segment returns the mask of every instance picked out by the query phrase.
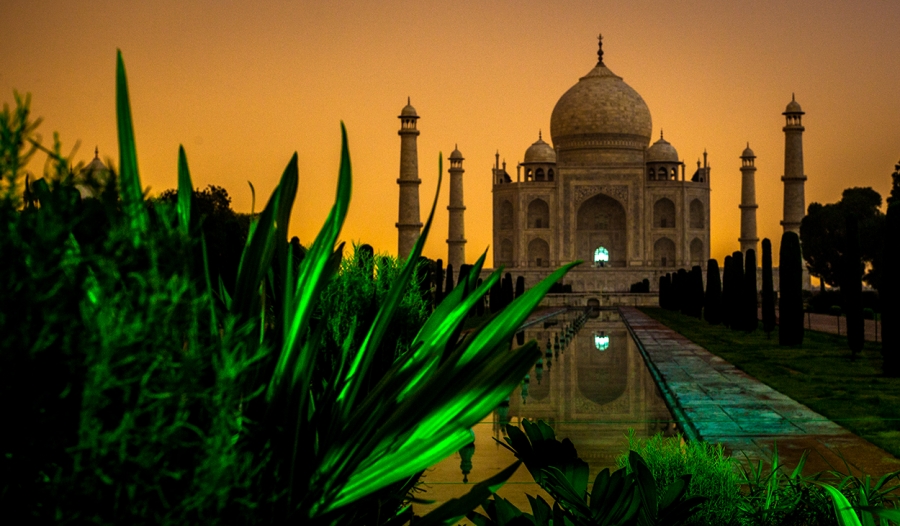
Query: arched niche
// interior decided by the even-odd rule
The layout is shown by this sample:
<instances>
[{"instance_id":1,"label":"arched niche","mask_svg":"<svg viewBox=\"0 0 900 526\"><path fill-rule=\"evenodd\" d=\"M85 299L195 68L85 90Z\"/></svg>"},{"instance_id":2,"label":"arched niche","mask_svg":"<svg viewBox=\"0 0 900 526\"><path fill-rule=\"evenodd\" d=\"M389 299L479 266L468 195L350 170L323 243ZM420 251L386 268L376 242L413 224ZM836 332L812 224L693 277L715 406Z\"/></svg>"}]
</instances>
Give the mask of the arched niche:
<instances>
[{"instance_id":1,"label":"arched niche","mask_svg":"<svg viewBox=\"0 0 900 526\"><path fill-rule=\"evenodd\" d=\"M548 203L542 199L536 198L529 203L527 212L528 228L550 228L550 212Z\"/></svg>"},{"instance_id":2,"label":"arched niche","mask_svg":"<svg viewBox=\"0 0 900 526\"><path fill-rule=\"evenodd\" d=\"M698 238L694 238L690 244L690 258L692 265L703 265L704 261L704 246L702 241Z\"/></svg>"},{"instance_id":3,"label":"arched niche","mask_svg":"<svg viewBox=\"0 0 900 526\"><path fill-rule=\"evenodd\" d=\"M503 200L500 206L500 228L506 230L512 229L514 225L514 217L513 206L511 202L507 200Z\"/></svg>"},{"instance_id":4,"label":"arched niche","mask_svg":"<svg viewBox=\"0 0 900 526\"><path fill-rule=\"evenodd\" d=\"M512 266L514 259L513 242L509 239L502 239L500 242L500 261L508 266Z\"/></svg>"},{"instance_id":5,"label":"arched niche","mask_svg":"<svg viewBox=\"0 0 900 526\"><path fill-rule=\"evenodd\" d=\"M668 238L664 237L659 239L654 243L653 252L653 259L655 264L664 267L675 267L676 247L674 241Z\"/></svg>"},{"instance_id":6,"label":"arched niche","mask_svg":"<svg viewBox=\"0 0 900 526\"><path fill-rule=\"evenodd\" d=\"M528 267L549 267L550 263L550 249L549 245L545 240L538 238L531 240L528 246Z\"/></svg>"},{"instance_id":7,"label":"arched niche","mask_svg":"<svg viewBox=\"0 0 900 526\"><path fill-rule=\"evenodd\" d=\"M698 199L693 199L690 204L689 208L690 228L695 229L701 229L705 227L705 215L703 203Z\"/></svg>"},{"instance_id":8,"label":"arched niche","mask_svg":"<svg viewBox=\"0 0 900 526\"><path fill-rule=\"evenodd\" d=\"M675 204L669 198L660 198L654 203L653 214L653 226L656 228L675 228L676 224Z\"/></svg>"},{"instance_id":9,"label":"arched niche","mask_svg":"<svg viewBox=\"0 0 900 526\"><path fill-rule=\"evenodd\" d=\"M576 258L586 261L592 261L595 248L602 246L609 250L609 266L626 266L627 256L626 250L627 242L627 218L625 209L619 201L605 194L597 194L584 202L578 209L576 219Z\"/></svg>"}]
</instances>

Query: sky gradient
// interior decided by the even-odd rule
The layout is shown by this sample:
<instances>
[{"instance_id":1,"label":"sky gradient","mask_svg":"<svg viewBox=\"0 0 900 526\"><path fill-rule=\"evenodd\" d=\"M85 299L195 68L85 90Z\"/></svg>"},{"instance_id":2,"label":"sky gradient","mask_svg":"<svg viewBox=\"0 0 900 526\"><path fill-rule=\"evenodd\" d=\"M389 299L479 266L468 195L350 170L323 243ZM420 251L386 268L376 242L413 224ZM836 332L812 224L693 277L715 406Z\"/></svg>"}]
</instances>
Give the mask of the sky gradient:
<instances>
[{"instance_id":1,"label":"sky gradient","mask_svg":"<svg viewBox=\"0 0 900 526\"><path fill-rule=\"evenodd\" d=\"M39 131L49 145L58 130L65 152L81 139L77 160L89 161L98 145L102 158L117 157L115 106L115 53L121 48L128 75L141 178L153 196L177 184L177 145L184 144L196 188L211 184L226 187L238 212L250 212L249 179L257 190L256 210L261 209L294 151L299 153L300 183L289 232L308 245L316 235L334 199L339 161L341 119L348 129L354 180L353 198L341 239L370 243L377 251L396 254L399 157L398 114L409 96L419 115L420 198L423 223L436 190L438 151L448 156L456 143L464 156L467 258L472 263L491 243L491 169L497 149L512 173L540 129L548 139L550 115L558 98L596 64L596 36L603 32L606 65L642 95L652 112L654 141L662 128L691 173L705 147L711 169L711 256L720 260L739 247L740 154L748 142L757 155L758 237L781 238L784 109L794 92L804 111L806 202L836 202L845 187L871 186L886 198L894 165L900 158L900 38L900 3L895 0L756 2L685 1L583 2L271 2L85 1L55 2L7 0L0 4L0 92L2 101L11 105L13 89L31 93L33 114L45 118ZM424 255L446 260L449 176L445 172L436 217ZM43 158L29 168L40 173Z\"/></svg>"}]
</instances>

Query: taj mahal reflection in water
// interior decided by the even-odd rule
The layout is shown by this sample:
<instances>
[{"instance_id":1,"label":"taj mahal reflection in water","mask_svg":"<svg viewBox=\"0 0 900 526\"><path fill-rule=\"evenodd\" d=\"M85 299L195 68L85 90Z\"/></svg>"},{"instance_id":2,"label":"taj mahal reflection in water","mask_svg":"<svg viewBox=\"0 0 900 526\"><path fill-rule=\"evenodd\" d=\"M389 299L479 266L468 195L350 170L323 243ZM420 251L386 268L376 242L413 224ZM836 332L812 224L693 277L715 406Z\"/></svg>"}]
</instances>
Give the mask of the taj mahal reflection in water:
<instances>
[{"instance_id":1,"label":"taj mahal reflection in water","mask_svg":"<svg viewBox=\"0 0 900 526\"><path fill-rule=\"evenodd\" d=\"M668 437L676 436L679 430L638 348L616 310L596 310L581 323L580 330L574 332L581 311L571 311L524 329L524 340L512 341L515 348L522 341L537 340L544 355L508 399L472 429L475 442L426 472L424 479L428 488L424 498L442 502L449 498L462 496L471 486L465 482L478 482L496 473L516 460L512 454L495 441L503 441L506 424L519 425L522 419L543 420L552 426L558 439L570 438L580 457L590 465L590 481L604 468L615 469L616 457L627 450L627 433L633 429L635 438L648 438L658 433ZM527 508L525 493L533 495L542 493L522 466L499 494Z\"/></svg>"}]
</instances>

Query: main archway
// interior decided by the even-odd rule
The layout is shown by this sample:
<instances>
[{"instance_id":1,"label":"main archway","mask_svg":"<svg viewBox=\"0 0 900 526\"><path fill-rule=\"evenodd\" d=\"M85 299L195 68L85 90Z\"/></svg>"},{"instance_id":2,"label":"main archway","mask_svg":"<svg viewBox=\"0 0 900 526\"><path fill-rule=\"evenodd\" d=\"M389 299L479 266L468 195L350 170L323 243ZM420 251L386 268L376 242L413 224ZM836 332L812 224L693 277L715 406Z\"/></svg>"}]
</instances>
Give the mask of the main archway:
<instances>
[{"instance_id":1,"label":"main archway","mask_svg":"<svg viewBox=\"0 0 900 526\"><path fill-rule=\"evenodd\" d=\"M603 246L609 250L609 261L608 266L617 267L626 266L627 223L625 210L620 202L604 194L598 194L582 203L578 210L576 220L576 258L592 262L595 248Z\"/></svg>"}]
</instances>

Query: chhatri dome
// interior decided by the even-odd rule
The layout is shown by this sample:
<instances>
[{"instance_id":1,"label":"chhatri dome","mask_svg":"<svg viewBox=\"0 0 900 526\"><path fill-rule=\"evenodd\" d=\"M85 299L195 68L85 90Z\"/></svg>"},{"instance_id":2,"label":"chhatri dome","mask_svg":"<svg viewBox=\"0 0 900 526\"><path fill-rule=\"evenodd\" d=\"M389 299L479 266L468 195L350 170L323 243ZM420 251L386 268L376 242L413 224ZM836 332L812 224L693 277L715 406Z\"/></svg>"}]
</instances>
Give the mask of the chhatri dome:
<instances>
[{"instance_id":1,"label":"chhatri dome","mask_svg":"<svg viewBox=\"0 0 900 526\"><path fill-rule=\"evenodd\" d=\"M527 149L524 156L524 163L556 163L556 152L550 145L542 140L541 132L539 132L539 139Z\"/></svg>"},{"instance_id":2,"label":"chhatri dome","mask_svg":"<svg viewBox=\"0 0 900 526\"><path fill-rule=\"evenodd\" d=\"M660 133L660 139L653 144L647 151L646 158L646 162L671 162L676 163L680 162L677 151L668 141L664 140L662 130Z\"/></svg>"},{"instance_id":3,"label":"chhatri dome","mask_svg":"<svg viewBox=\"0 0 900 526\"><path fill-rule=\"evenodd\" d=\"M619 146L642 149L649 143L652 131L652 121L648 106L638 93L604 65L601 39L598 63L560 98L553 110L551 118L551 139L561 150L599 145L613 141Z\"/></svg>"},{"instance_id":4,"label":"chhatri dome","mask_svg":"<svg viewBox=\"0 0 900 526\"><path fill-rule=\"evenodd\" d=\"M415 109L410 103L410 99L408 96L408 102L406 106L401 110L401 117L410 116L417 116L416 110Z\"/></svg>"}]
</instances>

